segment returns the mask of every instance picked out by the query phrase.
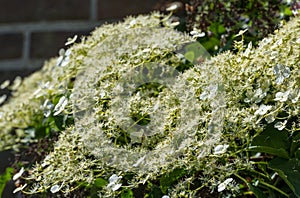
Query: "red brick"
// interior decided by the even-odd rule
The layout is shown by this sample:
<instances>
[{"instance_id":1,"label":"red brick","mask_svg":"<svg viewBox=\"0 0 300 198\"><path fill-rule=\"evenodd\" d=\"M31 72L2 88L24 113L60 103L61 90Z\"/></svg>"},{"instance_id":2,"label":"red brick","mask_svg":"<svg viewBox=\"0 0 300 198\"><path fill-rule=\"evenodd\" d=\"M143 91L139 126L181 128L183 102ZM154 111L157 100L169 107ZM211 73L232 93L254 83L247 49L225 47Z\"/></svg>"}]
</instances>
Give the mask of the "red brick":
<instances>
[{"instance_id":1,"label":"red brick","mask_svg":"<svg viewBox=\"0 0 300 198\"><path fill-rule=\"evenodd\" d=\"M0 23L15 22L43 21L49 20L53 21L60 20L70 20L89 19L89 0L0 0Z\"/></svg>"},{"instance_id":2,"label":"red brick","mask_svg":"<svg viewBox=\"0 0 300 198\"><path fill-rule=\"evenodd\" d=\"M0 55L0 59L9 59L20 58L22 55L23 39L23 35L21 34L0 34L0 48L1 52Z\"/></svg>"},{"instance_id":3,"label":"red brick","mask_svg":"<svg viewBox=\"0 0 300 198\"><path fill-rule=\"evenodd\" d=\"M110 1L102 0L98 0L98 19L113 19L122 18L125 16L130 15L134 15L148 13L154 9L157 3L157 0L108 0Z\"/></svg>"},{"instance_id":4,"label":"red brick","mask_svg":"<svg viewBox=\"0 0 300 198\"><path fill-rule=\"evenodd\" d=\"M86 30L88 31L74 32L43 32L33 33L31 37L31 41L30 56L32 58L47 58L52 57L58 55L59 48L60 49L65 47L65 45L64 45L68 38L72 37L77 34L79 39L82 35L86 35L89 34L90 30Z\"/></svg>"}]
</instances>

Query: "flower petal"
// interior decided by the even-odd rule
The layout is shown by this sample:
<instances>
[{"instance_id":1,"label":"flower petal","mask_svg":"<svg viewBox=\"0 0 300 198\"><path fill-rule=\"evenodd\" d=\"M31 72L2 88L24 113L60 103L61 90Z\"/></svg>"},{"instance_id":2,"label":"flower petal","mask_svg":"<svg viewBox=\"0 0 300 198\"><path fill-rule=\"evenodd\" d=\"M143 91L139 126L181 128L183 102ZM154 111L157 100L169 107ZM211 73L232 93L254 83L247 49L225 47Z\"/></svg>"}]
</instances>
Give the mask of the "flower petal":
<instances>
[{"instance_id":1,"label":"flower petal","mask_svg":"<svg viewBox=\"0 0 300 198\"><path fill-rule=\"evenodd\" d=\"M14 181L21 177L25 170L23 166L20 171L13 176L13 179Z\"/></svg>"}]
</instances>

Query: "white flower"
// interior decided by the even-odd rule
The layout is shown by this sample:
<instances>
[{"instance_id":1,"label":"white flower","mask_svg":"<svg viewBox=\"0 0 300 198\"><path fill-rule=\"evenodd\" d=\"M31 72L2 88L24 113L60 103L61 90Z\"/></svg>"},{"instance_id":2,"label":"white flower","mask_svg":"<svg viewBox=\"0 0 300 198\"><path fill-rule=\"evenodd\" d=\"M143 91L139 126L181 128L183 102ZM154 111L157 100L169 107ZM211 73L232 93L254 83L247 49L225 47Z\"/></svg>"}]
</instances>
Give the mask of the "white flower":
<instances>
[{"instance_id":1,"label":"white flower","mask_svg":"<svg viewBox=\"0 0 300 198\"><path fill-rule=\"evenodd\" d=\"M23 167L22 167L20 171L13 176L13 179L14 181L21 177L25 170Z\"/></svg>"},{"instance_id":2,"label":"white flower","mask_svg":"<svg viewBox=\"0 0 300 198\"><path fill-rule=\"evenodd\" d=\"M167 195L165 195L161 198L171 198Z\"/></svg>"},{"instance_id":3,"label":"white flower","mask_svg":"<svg viewBox=\"0 0 300 198\"><path fill-rule=\"evenodd\" d=\"M53 115L55 116L59 114L63 111L65 107L68 103L68 99L64 96L62 96L59 101L57 105L56 105L54 109L54 113Z\"/></svg>"},{"instance_id":4,"label":"white flower","mask_svg":"<svg viewBox=\"0 0 300 198\"><path fill-rule=\"evenodd\" d=\"M285 92L277 92L275 95L275 99L273 100L283 102L287 101L290 91L289 90Z\"/></svg>"},{"instance_id":5,"label":"white flower","mask_svg":"<svg viewBox=\"0 0 300 198\"><path fill-rule=\"evenodd\" d=\"M37 97L36 98L40 97L41 94L39 93L43 90L40 88L38 88L38 90L37 88L33 94L33 96Z\"/></svg>"},{"instance_id":6,"label":"white flower","mask_svg":"<svg viewBox=\"0 0 300 198\"><path fill-rule=\"evenodd\" d=\"M276 114L275 113L271 113L265 117L265 120L268 122L266 123L271 123L275 121Z\"/></svg>"},{"instance_id":7,"label":"white flower","mask_svg":"<svg viewBox=\"0 0 300 198\"><path fill-rule=\"evenodd\" d=\"M251 52L252 46L252 42L249 43L247 48L243 54L245 57L249 57L249 56Z\"/></svg>"},{"instance_id":8,"label":"white flower","mask_svg":"<svg viewBox=\"0 0 300 198\"><path fill-rule=\"evenodd\" d=\"M230 146L226 144L227 145L217 145L214 149L214 154L217 155L222 154L226 152L228 147Z\"/></svg>"},{"instance_id":9,"label":"white flower","mask_svg":"<svg viewBox=\"0 0 300 198\"><path fill-rule=\"evenodd\" d=\"M122 185L123 184L118 183L120 184L116 184L112 185L111 189L114 191L118 190Z\"/></svg>"},{"instance_id":10,"label":"white flower","mask_svg":"<svg viewBox=\"0 0 300 198\"><path fill-rule=\"evenodd\" d=\"M50 193L54 193L53 194L58 192L60 190L60 186L56 184L57 185L52 186L50 190L52 192Z\"/></svg>"},{"instance_id":11,"label":"white flower","mask_svg":"<svg viewBox=\"0 0 300 198\"><path fill-rule=\"evenodd\" d=\"M284 122L278 122L273 126L276 128L281 131L282 130L285 128L287 121L286 119Z\"/></svg>"},{"instance_id":12,"label":"white flower","mask_svg":"<svg viewBox=\"0 0 300 198\"><path fill-rule=\"evenodd\" d=\"M260 115L265 115L267 112L268 111L272 108L272 106L261 104L263 105L260 105L259 109L253 114L258 115L256 114Z\"/></svg>"},{"instance_id":13,"label":"white flower","mask_svg":"<svg viewBox=\"0 0 300 198\"><path fill-rule=\"evenodd\" d=\"M195 30L191 31L190 34L194 37L192 38L204 37L205 36L205 32L199 32Z\"/></svg>"},{"instance_id":14,"label":"white flower","mask_svg":"<svg viewBox=\"0 0 300 198\"><path fill-rule=\"evenodd\" d=\"M244 99L244 102L249 103L254 101L256 103L260 103L262 100L267 94L267 92L266 94L267 90L263 90L262 88L258 88L254 93L252 91L248 91L246 94L247 98Z\"/></svg>"},{"instance_id":15,"label":"white flower","mask_svg":"<svg viewBox=\"0 0 300 198\"><path fill-rule=\"evenodd\" d=\"M248 29L247 29L243 30L240 30L238 34L233 37L236 37L243 35L247 30L248 32Z\"/></svg>"},{"instance_id":16,"label":"white flower","mask_svg":"<svg viewBox=\"0 0 300 198\"><path fill-rule=\"evenodd\" d=\"M12 87L11 85L11 90L17 90L19 86L20 86L22 82L22 78L19 76L17 76L14 81Z\"/></svg>"},{"instance_id":17,"label":"white flower","mask_svg":"<svg viewBox=\"0 0 300 198\"><path fill-rule=\"evenodd\" d=\"M8 87L10 83L10 81L8 80L6 80L0 85L0 89L4 89Z\"/></svg>"},{"instance_id":18,"label":"white flower","mask_svg":"<svg viewBox=\"0 0 300 198\"><path fill-rule=\"evenodd\" d=\"M7 95L2 95L0 98L0 105L5 102L6 98L7 100Z\"/></svg>"},{"instance_id":19,"label":"white flower","mask_svg":"<svg viewBox=\"0 0 300 198\"><path fill-rule=\"evenodd\" d=\"M292 101L292 103L296 103L298 101L300 97L300 89L295 89L290 95L290 97Z\"/></svg>"},{"instance_id":20,"label":"white flower","mask_svg":"<svg viewBox=\"0 0 300 198\"><path fill-rule=\"evenodd\" d=\"M130 20L129 26L132 27L137 24L137 22L134 18L131 22Z\"/></svg>"},{"instance_id":21,"label":"white flower","mask_svg":"<svg viewBox=\"0 0 300 198\"><path fill-rule=\"evenodd\" d=\"M109 178L109 182L111 183L115 183L119 181L122 177L123 176L119 176L115 174L114 174Z\"/></svg>"},{"instance_id":22,"label":"white flower","mask_svg":"<svg viewBox=\"0 0 300 198\"><path fill-rule=\"evenodd\" d=\"M54 106L51 101L50 101L47 99L46 99L42 107L43 107L44 111L44 115L45 117L49 117L51 113L51 109L52 110Z\"/></svg>"},{"instance_id":23,"label":"white flower","mask_svg":"<svg viewBox=\"0 0 300 198\"><path fill-rule=\"evenodd\" d=\"M17 191L18 192L24 189L27 185L27 184L24 185L19 187L14 190L13 193L14 195Z\"/></svg>"},{"instance_id":24,"label":"white flower","mask_svg":"<svg viewBox=\"0 0 300 198\"><path fill-rule=\"evenodd\" d=\"M226 186L231 182L233 181L233 178L229 178L227 179L223 182L218 185L218 192L220 192L224 190L225 190Z\"/></svg>"},{"instance_id":25,"label":"white flower","mask_svg":"<svg viewBox=\"0 0 300 198\"><path fill-rule=\"evenodd\" d=\"M178 21L170 22L172 21L166 21L166 24L165 25L169 27L175 27L179 25L181 23Z\"/></svg>"},{"instance_id":26,"label":"white flower","mask_svg":"<svg viewBox=\"0 0 300 198\"><path fill-rule=\"evenodd\" d=\"M50 158L50 157L48 154L41 165L43 168L50 164L49 160Z\"/></svg>"},{"instance_id":27,"label":"white flower","mask_svg":"<svg viewBox=\"0 0 300 198\"><path fill-rule=\"evenodd\" d=\"M255 103L257 103L261 102L261 100L268 94L266 92L262 92L264 91L260 88L258 89L257 89L253 97L254 97L255 101Z\"/></svg>"},{"instance_id":28,"label":"white flower","mask_svg":"<svg viewBox=\"0 0 300 198\"><path fill-rule=\"evenodd\" d=\"M65 44L65 46L72 44L76 41L78 36L76 35L72 38L68 38L68 40Z\"/></svg>"},{"instance_id":29,"label":"white flower","mask_svg":"<svg viewBox=\"0 0 300 198\"><path fill-rule=\"evenodd\" d=\"M290 75L290 71L289 67L286 67L280 64L276 64L276 65L273 70L274 73L276 77L276 84L281 84L284 80L284 79L289 77Z\"/></svg>"},{"instance_id":30,"label":"white flower","mask_svg":"<svg viewBox=\"0 0 300 198\"><path fill-rule=\"evenodd\" d=\"M112 191L115 191L119 189L122 185L122 184L118 182L121 180L122 176L119 176L115 174L113 174L109 179L109 185L108 183L107 187L112 189Z\"/></svg>"},{"instance_id":31,"label":"white flower","mask_svg":"<svg viewBox=\"0 0 300 198\"><path fill-rule=\"evenodd\" d=\"M267 93L266 90L262 90L262 88L258 88L254 93L254 96L253 93L247 93L248 98L245 99L245 102L250 102L255 101L253 102L257 103L261 102L264 97L266 97Z\"/></svg>"},{"instance_id":32,"label":"white flower","mask_svg":"<svg viewBox=\"0 0 300 198\"><path fill-rule=\"evenodd\" d=\"M67 65L69 63L70 59L71 49L66 50L66 52L64 49L60 49L59 54L60 55L58 59L57 60L57 64L55 65L60 66L62 66L63 67Z\"/></svg>"},{"instance_id":33,"label":"white flower","mask_svg":"<svg viewBox=\"0 0 300 198\"><path fill-rule=\"evenodd\" d=\"M176 11L174 10L178 9L178 4L174 3L165 9L167 10L165 11Z\"/></svg>"}]
</instances>

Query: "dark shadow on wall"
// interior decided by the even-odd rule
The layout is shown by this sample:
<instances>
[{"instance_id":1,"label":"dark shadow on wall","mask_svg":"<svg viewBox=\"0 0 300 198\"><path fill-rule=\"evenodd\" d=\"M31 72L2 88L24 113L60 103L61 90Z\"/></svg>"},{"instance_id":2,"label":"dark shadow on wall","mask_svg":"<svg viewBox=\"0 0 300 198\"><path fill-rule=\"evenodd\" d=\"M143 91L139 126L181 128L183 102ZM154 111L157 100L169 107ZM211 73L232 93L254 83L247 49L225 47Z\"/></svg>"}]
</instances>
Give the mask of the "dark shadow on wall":
<instances>
[{"instance_id":1,"label":"dark shadow on wall","mask_svg":"<svg viewBox=\"0 0 300 198\"><path fill-rule=\"evenodd\" d=\"M28 76L32 73L36 71L37 70L32 70L24 69L26 70L6 71L1 71L0 69L0 86L4 81L8 80L12 83L17 76L19 76L23 78ZM0 96L3 96L1 95L6 94L8 96L10 96L10 91L7 89L0 89Z\"/></svg>"}]
</instances>

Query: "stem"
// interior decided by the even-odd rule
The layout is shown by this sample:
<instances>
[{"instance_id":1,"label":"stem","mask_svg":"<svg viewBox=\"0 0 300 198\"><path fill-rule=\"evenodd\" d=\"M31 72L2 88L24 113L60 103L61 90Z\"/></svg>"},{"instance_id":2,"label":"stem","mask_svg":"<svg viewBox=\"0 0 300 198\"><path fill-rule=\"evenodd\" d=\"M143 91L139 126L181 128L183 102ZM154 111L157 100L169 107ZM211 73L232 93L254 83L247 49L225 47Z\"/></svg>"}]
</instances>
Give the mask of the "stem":
<instances>
[{"instance_id":1,"label":"stem","mask_svg":"<svg viewBox=\"0 0 300 198\"><path fill-rule=\"evenodd\" d=\"M272 185L265 182L259 180L259 183L267 187L277 191L278 192L287 197L288 197L290 196L281 190ZM240 179L248 185L248 182L243 178L237 174L233 174Z\"/></svg>"},{"instance_id":2,"label":"stem","mask_svg":"<svg viewBox=\"0 0 300 198\"><path fill-rule=\"evenodd\" d=\"M234 175L245 183L248 184L247 180L243 178L239 175L235 173L234 174Z\"/></svg>"},{"instance_id":3,"label":"stem","mask_svg":"<svg viewBox=\"0 0 300 198\"><path fill-rule=\"evenodd\" d=\"M278 192L287 197L288 197L290 196L281 190L272 185L269 184L262 181L260 181L258 182L265 186L277 191Z\"/></svg>"}]
</instances>

